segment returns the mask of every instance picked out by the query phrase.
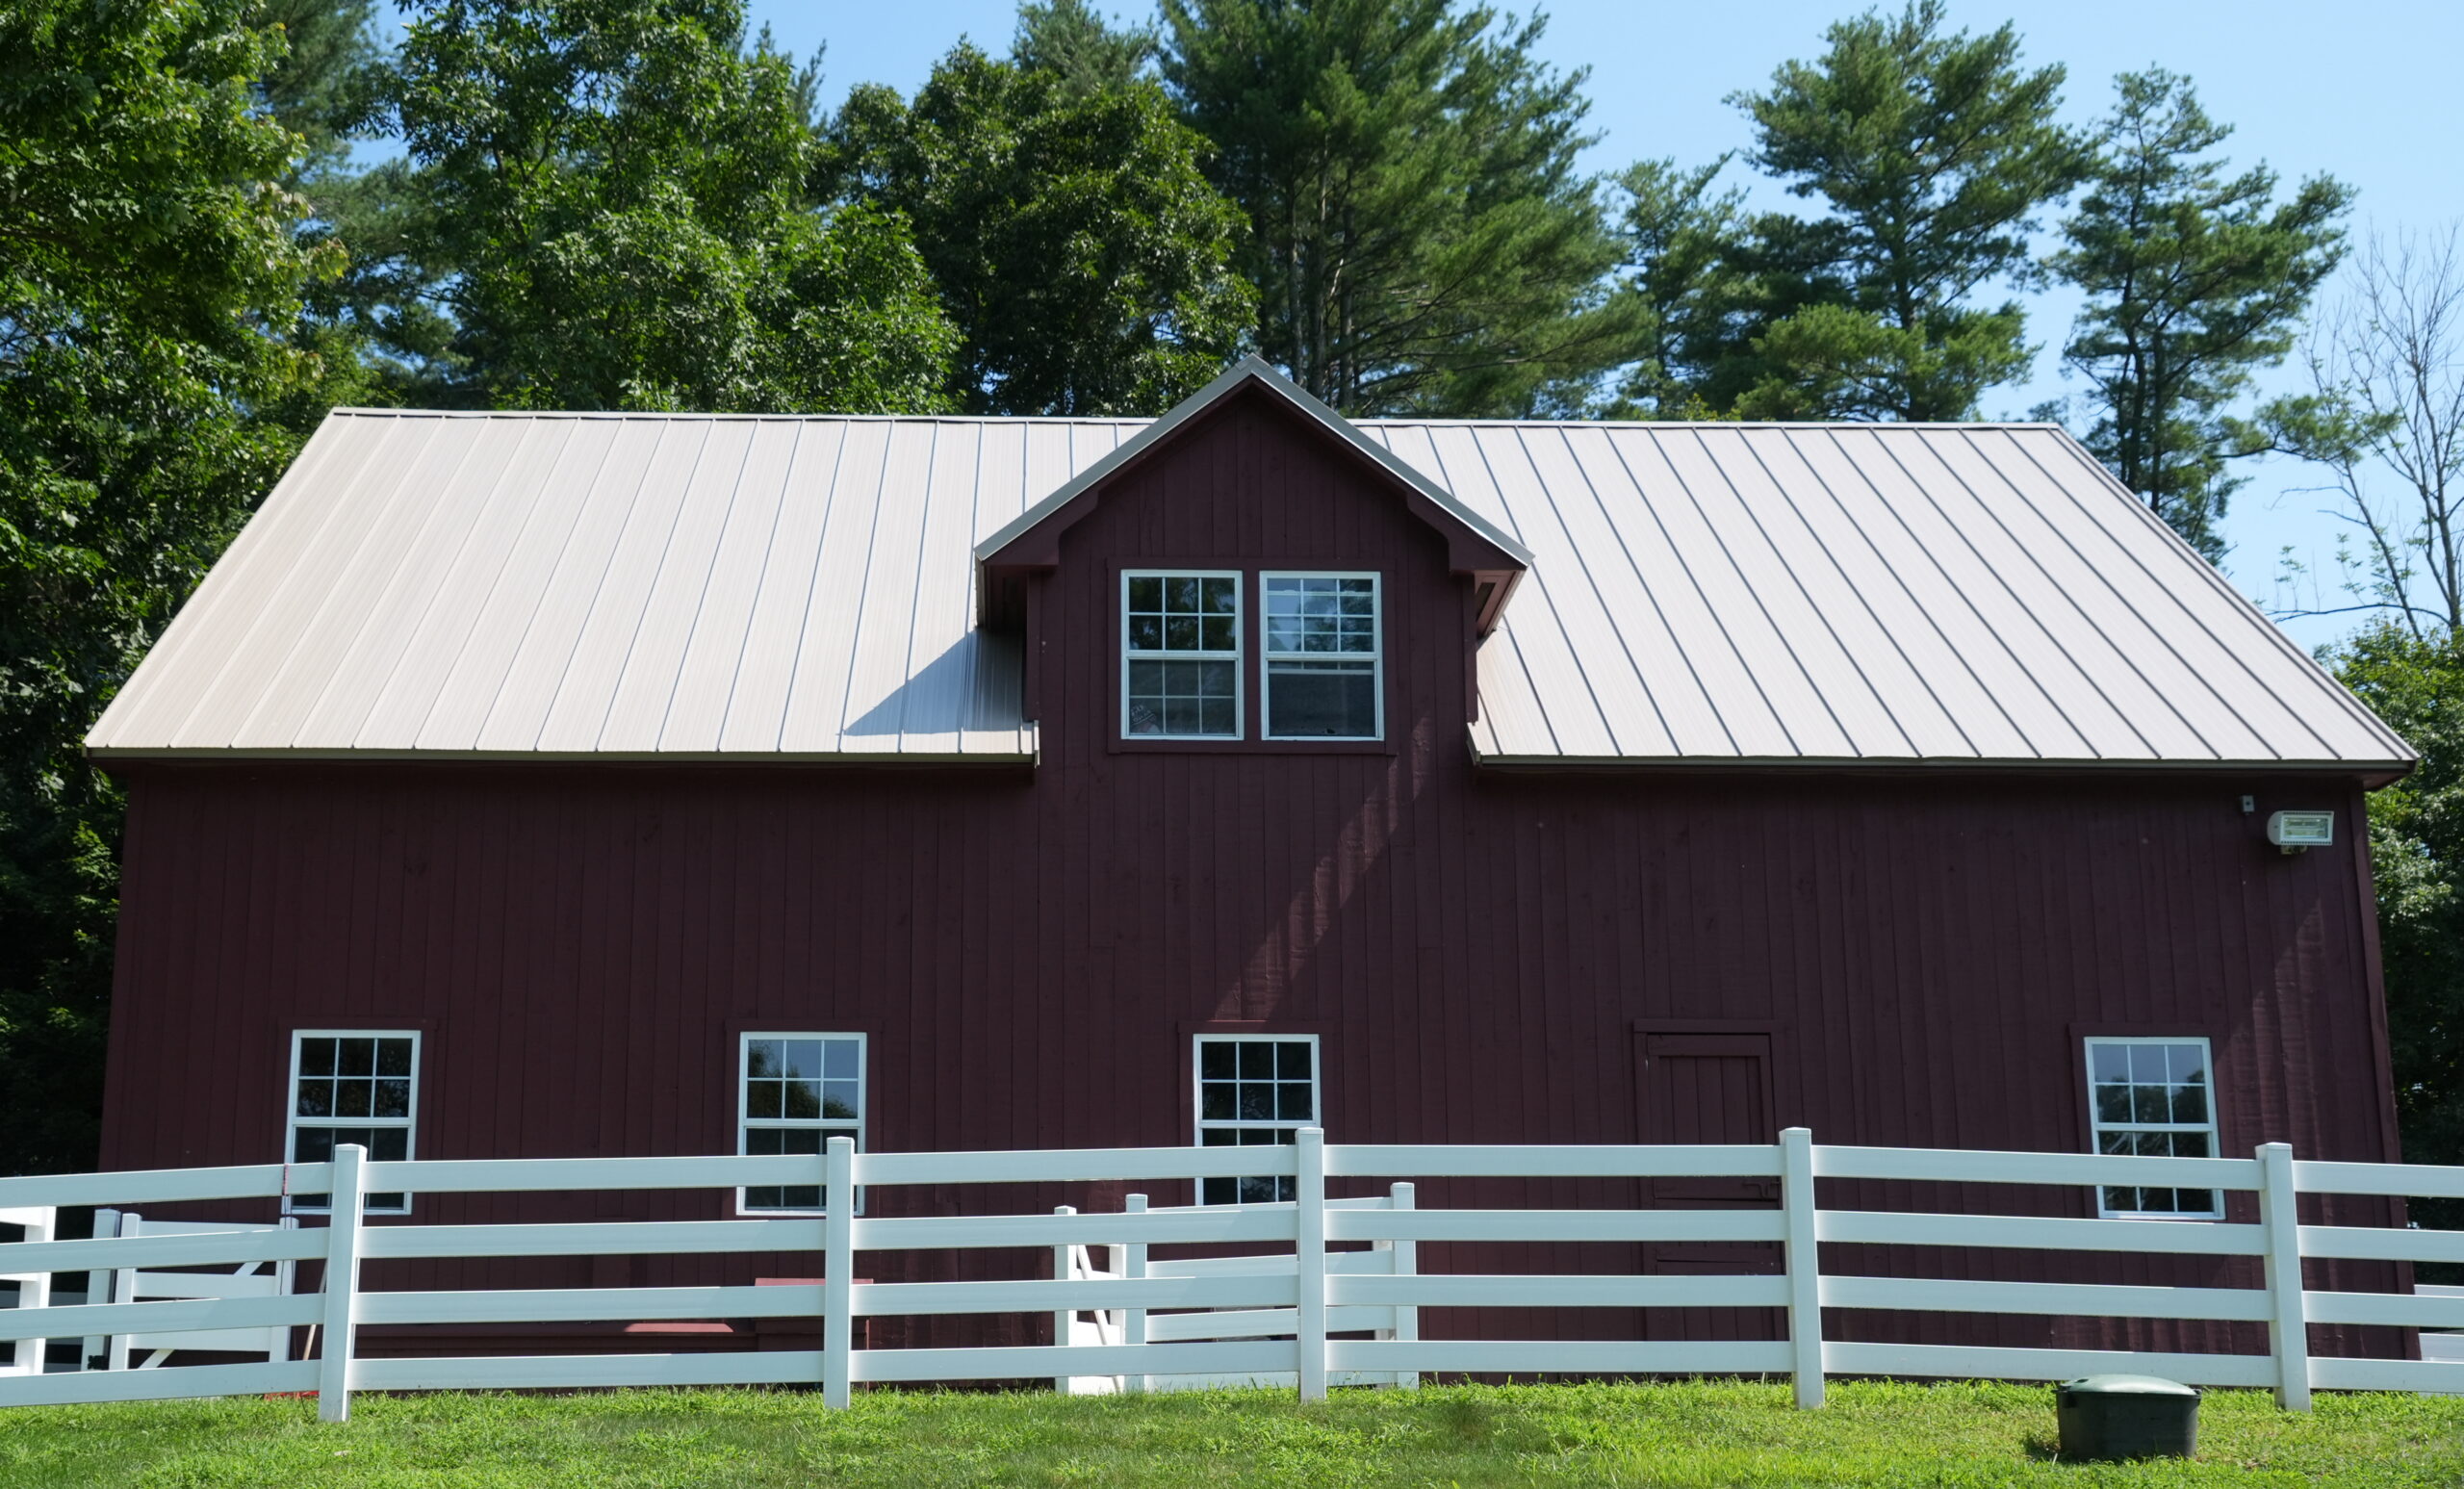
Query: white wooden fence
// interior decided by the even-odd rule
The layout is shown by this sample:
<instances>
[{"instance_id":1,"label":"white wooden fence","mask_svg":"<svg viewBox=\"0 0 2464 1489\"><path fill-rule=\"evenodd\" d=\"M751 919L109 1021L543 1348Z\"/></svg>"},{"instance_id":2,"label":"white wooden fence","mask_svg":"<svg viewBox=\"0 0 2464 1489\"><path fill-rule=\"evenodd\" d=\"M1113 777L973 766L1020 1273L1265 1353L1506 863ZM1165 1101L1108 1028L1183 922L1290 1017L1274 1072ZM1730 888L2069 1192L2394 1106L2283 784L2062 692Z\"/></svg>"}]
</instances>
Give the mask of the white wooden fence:
<instances>
[{"instance_id":1,"label":"white wooden fence","mask_svg":"<svg viewBox=\"0 0 2464 1489\"><path fill-rule=\"evenodd\" d=\"M1789 1374L1799 1405L1819 1405L1827 1373L2051 1379L2106 1369L2145 1372L2202 1385L2272 1388L2283 1406L2305 1409L2314 1387L2464 1392L2464 1362L2311 1357L2304 1322L2464 1329L2464 1297L2303 1290L2302 1257L2464 1263L2464 1233L2300 1223L2296 1194L2464 1197L2464 1168L2299 1162L2280 1143L2246 1159L2192 1159L1822 1146L1793 1128L1777 1144L1729 1147L1327 1145L1313 1128L1289 1146L861 1155L836 1137L824 1156L376 1162L345 1145L330 1164L0 1179L0 1212L41 1220L63 1206L189 1204L320 1192L335 1196L330 1226L56 1241L38 1227L0 1251L0 1276L27 1279L19 1310L0 1312L0 1341L316 1327L316 1359L0 1377L0 1405L315 1391L327 1420L345 1418L352 1390L809 1383L841 1407L855 1383L1040 1377L1136 1386L1157 1377L1288 1375L1305 1399L1358 1373L1407 1382L1421 1373ZM819 1350L499 1358L354 1358L355 1325L817 1317ZM819 1285L362 1293L358 1264L372 1259L809 1251L825 1254ZM1824 1341L1822 1308L2264 1322L2268 1354L2177 1353ZM363 1225L363 1194L709 1189L821 1184L824 1217L647 1222ZM2146 1287L1822 1274L1818 1243L2261 1257L2263 1288ZM2256 1192L2258 1223L1818 1209L1815 1178L1998 1185L2119 1186ZM1327 1197L1328 1179L1778 1177L1784 1202L1769 1210L1415 1208L1404 1190L1365 1205ZM857 1216L858 1188L1191 1180L1264 1173L1292 1177L1297 1200L1276 1204L983 1216ZM1786 1267L1780 1275L1436 1275L1420 1273L1408 1249L1424 1242L1778 1243ZM1784 1309L1790 1337L1781 1341L1509 1341L1419 1339L1416 1310L1426 1307ZM323 1261L321 1294L41 1305L48 1274ZM855 1349L857 1317L1010 1314L1051 1311L1063 1327L1051 1346ZM858 1284L857 1252L1026 1246L1060 1249L1053 1278ZM1146 1261L1147 1246L1288 1245L1276 1268ZM1106 1272L1069 1260L1079 1247L1116 1248ZM1329 1248L1348 1242L1391 1247L1382 1263Z\"/></svg>"}]
</instances>

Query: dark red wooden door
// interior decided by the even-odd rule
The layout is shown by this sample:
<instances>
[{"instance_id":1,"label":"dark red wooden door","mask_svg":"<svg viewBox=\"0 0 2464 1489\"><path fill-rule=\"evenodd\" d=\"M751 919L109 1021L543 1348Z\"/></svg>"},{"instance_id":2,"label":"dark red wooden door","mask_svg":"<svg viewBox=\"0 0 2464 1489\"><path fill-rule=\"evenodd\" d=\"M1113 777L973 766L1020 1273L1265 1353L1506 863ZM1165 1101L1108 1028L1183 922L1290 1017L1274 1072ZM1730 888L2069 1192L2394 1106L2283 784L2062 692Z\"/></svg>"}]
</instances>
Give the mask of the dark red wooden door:
<instances>
[{"instance_id":1,"label":"dark red wooden door","mask_svg":"<svg viewBox=\"0 0 2464 1489\"><path fill-rule=\"evenodd\" d=\"M1771 1035L1760 1033L1641 1033L1636 1038L1639 1129L1644 1142L1659 1144L1735 1144L1775 1142ZM1643 1271L1660 1275L1773 1274L1784 1270L1780 1247L1775 1243L1663 1242L1643 1247ZM1747 1176L1654 1178L1644 1184L1646 1206L1689 1209L1772 1209L1780 1204L1778 1179ZM1703 1308L1646 1310L1647 1337L1688 1339L1781 1338L1778 1310Z\"/></svg>"}]
</instances>

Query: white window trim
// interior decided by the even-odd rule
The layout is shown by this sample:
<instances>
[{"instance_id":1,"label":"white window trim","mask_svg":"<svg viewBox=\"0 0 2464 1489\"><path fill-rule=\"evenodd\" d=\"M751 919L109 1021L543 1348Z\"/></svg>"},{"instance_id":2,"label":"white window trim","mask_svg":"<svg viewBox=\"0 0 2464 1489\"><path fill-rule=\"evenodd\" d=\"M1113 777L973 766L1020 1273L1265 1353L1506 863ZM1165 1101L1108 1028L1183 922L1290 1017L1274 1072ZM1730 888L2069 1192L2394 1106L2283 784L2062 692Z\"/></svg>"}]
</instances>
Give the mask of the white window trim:
<instances>
[{"instance_id":1,"label":"white window trim","mask_svg":"<svg viewBox=\"0 0 2464 1489\"><path fill-rule=\"evenodd\" d=\"M1129 742L1158 741L1236 742L1246 739L1245 702L1245 631L1244 612L1248 604L1245 574L1238 570L1138 568L1121 570L1116 615L1119 650L1117 728L1120 739ZM1234 730L1228 734L1131 733L1130 725L1130 667L1133 660L1230 660L1234 666ZM1229 653L1208 651L1137 652L1129 645L1129 584L1133 578L1227 578L1233 580L1236 604L1233 629L1234 649Z\"/></svg>"},{"instance_id":2,"label":"white window trim","mask_svg":"<svg viewBox=\"0 0 2464 1489\"><path fill-rule=\"evenodd\" d=\"M1324 1124L1324 1079L1321 1040L1317 1034L1234 1033L1194 1035L1191 1056L1193 1132L1193 1145L1204 1147L1206 1132L1217 1130L1274 1130ZM1210 1043L1249 1043L1254 1042L1305 1043L1311 1051L1311 1119L1297 1122L1284 1119L1206 1118L1204 1115L1203 1049ZM1194 1199L1203 1205L1205 1179L1197 1180Z\"/></svg>"},{"instance_id":3,"label":"white window trim","mask_svg":"<svg viewBox=\"0 0 2464 1489\"><path fill-rule=\"evenodd\" d=\"M2221 1156L2219 1121L2220 1082L2209 1038L2195 1035L2153 1036L2086 1036L2081 1043L2090 1153L2102 1153L2101 1136L2108 1131L2141 1131L2205 1132L2210 1157ZM2194 1044L2200 1048L2207 1078L2207 1120L2203 1123L2104 1122L2098 1114L2095 1095L2094 1050L2099 1045L2178 1045ZM2205 1213L2115 1209L2106 1205L2106 1185L2093 1187L2098 1218L2218 1222L2226 1219L2222 1191L2210 1191L2211 1208ZM2134 1184L2133 1189L2152 1187ZM2172 1186L2177 1189L2196 1186Z\"/></svg>"},{"instance_id":4,"label":"white window trim","mask_svg":"<svg viewBox=\"0 0 2464 1489\"><path fill-rule=\"evenodd\" d=\"M749 1046L754 1040L854 1040L858 1047L856 1150L867 1151L869 1097L869 1036L853 1032L755 1030L739 1034L732 1077L737 1102L737 1155L748 1156L747 1135L753 1128L792 1129L845 1126L844 1120L821 1118L752 1117L748 1111ZM800 1217L826 1214L826 1204L811 1208L752 1208L746 1204L746 1187L734 1189L735 1213L745 1217ZM859 1189L856 1214L863 1213L862 1194Z\"/></svg>"},{"instance_id":5,"label":"white window trim","mask_svg":"<svg viewBox=\"0 0 2464 1489\"><path fill-rule=\"evenodd\" d=\"M319 1128L356 1127L398 1127L404 1130L404 1161L418 1158L416 1142L424 1040L418 1030L351 1028L347 1029L295 1029L290 1032L289 1080L285 1089L284 1161L287 1168L296 1148L296 1133L302 1125ZM300 1056L303 1040L346 1038L407 1039L412 1042L409 1097L405 1117L353 1117L301 1118L298 1114L298 1086L301 1079ZM287 1187L280 1205L283 1215L330 1215L330 1205L296 1205ZM363 1215L410 1215L415 1196L406 1190L399 1207L363 1206Z\"/></svg>"},{"instance_id":6,"label":"white window trim","mask_svg":"<svg viewBox=\"0 0 2464 1489\"><path fill-rule=\"evenodd\" d=\"M1256 601L1257 631L1260 640L1261 738L1279 741L1343 743L1378 742L1385 738L1383 575L1375 571L1273 570L1259 573ZM1277 653L1268 645L1268 582L1280 578L1369 579L1373 585L1373 650L1370 655L1375 732L1368 735L1283 735L1267 732L1271 721L1271 669L1276 660L1321 661L1332 659L1358 659L1362 654Z\"/></svg>"}]
</instances>

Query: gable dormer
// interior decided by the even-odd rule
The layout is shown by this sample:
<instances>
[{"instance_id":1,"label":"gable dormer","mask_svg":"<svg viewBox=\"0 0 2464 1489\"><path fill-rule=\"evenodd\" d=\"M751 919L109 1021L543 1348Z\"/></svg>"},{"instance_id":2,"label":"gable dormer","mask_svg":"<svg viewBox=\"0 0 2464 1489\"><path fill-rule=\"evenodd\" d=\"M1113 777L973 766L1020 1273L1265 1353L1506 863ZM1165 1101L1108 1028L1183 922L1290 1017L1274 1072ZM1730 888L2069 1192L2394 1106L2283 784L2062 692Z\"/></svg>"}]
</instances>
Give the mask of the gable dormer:
<instances>
[{"instance_id":1,"label":"gable dormer","mask_svg":"<svg viewBox=\"0 0 2464 1489\"><path fill-rule=\"evenodd\" d=\"M1497 621L1530 558L1520 544L1254 357L1200 391L977 547L979 611L986 629L1025 634L1027 716L1055 723L1065 717L1120 748L1386 748L1424 719L1475 717L1474 649Z\"/></svg>"}]
</instances>

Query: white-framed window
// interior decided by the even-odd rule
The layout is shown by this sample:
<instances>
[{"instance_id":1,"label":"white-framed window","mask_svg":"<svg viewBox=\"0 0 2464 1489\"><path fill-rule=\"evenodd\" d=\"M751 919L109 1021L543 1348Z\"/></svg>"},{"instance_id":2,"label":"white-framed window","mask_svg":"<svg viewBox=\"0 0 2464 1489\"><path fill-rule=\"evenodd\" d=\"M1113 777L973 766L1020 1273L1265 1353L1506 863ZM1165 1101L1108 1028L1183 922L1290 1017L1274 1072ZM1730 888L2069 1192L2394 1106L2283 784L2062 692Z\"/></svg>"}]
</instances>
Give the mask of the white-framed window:
<instances>
[{"instance_id":1,"label":"white-framed window","mask_svg":"<svg viewBox=\"0 0 2464 1489\"><path fill-rule=\"evenodd\" d=\"M1170 739L1238 739L1243 737L1241 578L1238 572L1148 570L1122 573L1122 732L1124 737Z\"/></svg>"},{"instance_id":2,"label":"white-framed window","mask_svg":"<svg viewBox=\"0 0 2464 1489\"><path fill-rule=\"evenodd\" d=\"M405 1161L414 1155L420 1037L416 1030L295 1030L293 1035L286 1142L287 1162L296 1164L328 1163L337 1144L361 1144L371 1161ZM364 1194L364 1214L406 1214L410 1209L405 1193L372 1193ZM292 1194L285 1198L285 1213L327 1213L330 1208L328 1194Z\"/></svg>"},{"instance_id":3,"label":"white-framed window","mask_svg":"<svg viewBox=\"0 0 2464 1489\"><path fill-rule=\"evenodd\" d=\"M1313 1035L1199 1035L1194 1038L1196 1138L1199 1146L1293 1144L1300 1127L1321 1123L1318 1038ZM1212 1204L1287 1201L1296 1198L1296 1181L1289 1176L1208 1177L1200 1183L1200 1203Z\"/></svg>"},{"instance_id":4,"label":"white-framed window","mask_svg":"<svg viewBox=\"0 0 2464 1489\"><path fill-rule=\"evenodd\" d=\"M747 1155L821 1154L830 1136L846 1135L863 1148L865 1099L865 1035L856 1034L758 1032L741 1036L739 1070L739 1152ZM756 1186L738 1190L738 1208L746 1213L816 1213L824 1207L820 1186Z\"/></svg>"},{"instance_id":5,"label":"white-framed window","mask_svg":"<svg viewBox=\"0 0 2464 1489\"><path fill-rule=\"evenodd\" d=\"M1372 573L1268 573L1261 574L1264 679L1264 737L1283 740L1382 739L1382 627L1378 575Z\"/></svg>"},{"instance_id":6,"label":"white-framed window","mask_svg":"<svg viewBox=\"0 0 2464 1489\"><path fill-rule=\"evenodd\" d=\"M2100 1153L2211 1158L2219 1153L2209 1040L2200 1037L2100 1037L2086 1040L2091 1123L2095 1150ZM2109 1218L2221 1219L2221 1193L2213 1190L2103 1186L2098 1194L2100 1215Z\"/></svg>"}]
</instances>

